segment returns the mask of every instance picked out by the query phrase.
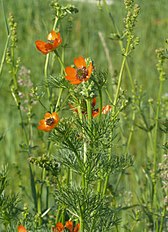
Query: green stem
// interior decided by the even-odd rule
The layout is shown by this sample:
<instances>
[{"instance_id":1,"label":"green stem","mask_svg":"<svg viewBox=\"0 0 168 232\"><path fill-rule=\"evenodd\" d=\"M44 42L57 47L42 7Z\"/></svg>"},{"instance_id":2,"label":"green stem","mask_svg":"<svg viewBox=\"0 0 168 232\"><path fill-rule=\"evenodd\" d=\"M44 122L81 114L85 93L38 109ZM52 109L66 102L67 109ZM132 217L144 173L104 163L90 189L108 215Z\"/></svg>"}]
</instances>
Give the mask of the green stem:
<instances>
[{"instance_id":1,"label":"green stem","mask_svg":"<svg viewBox=\"0 0 168 232\"><path fill-rule=\"evenodd\" d=\"M162 232L163 230L164 218L165 220L166 213L167 209L166 211L166 206L165 206L163 211L160 224L159 228L159 232Z\"/></svg>"},{"instance_id":2,"label":"green stem","mask_svg":"<svg viewBox=\"0 0 168 232\"><path fill-rule=\"evenodd\" d=\"M134 110L133 109L132 118L132 125L130 131L129 137L127 143L126 152L128 152L129 146L132 138L134 127L135 115L136 115ZM125 63L127 71L131 85L132 89L132 93L135 94L135 87L131 73L127 60L126 61ZM119 29L118 29L117 25L116 25L112 15L109 11L109 14L115 29L117 34L120 35ZM119 40L119 43L121 51L122 51L124 47L123 45L123 41L121 40ZM106 8L107 12L108 11L107 4L106 5L107 10Z\"/></svg>"},{"instance_id":3,"label":"green stem","mask_svg":"<svg viewBox=\"0 0 168 232\"><path fill-rule=\"evenodd\" d=\"M48 78L48 72L49 58L49 54L47 54L46 57L44 68L44 76L46 87L48 98L48 99L50 103L50 111L52 112L51 96L49 85Z\"/></svg>"},{"instance_id":4,"label":"green stem","mask_svg":"<svg viewBox=\"0 0 168 232\"><path fill-rule=\"evenodd\" d=\"M158 127L159 115L161 103L161 97L163 86L163 81L161 75L160 77L160 83L158 95L157 106L155 118L155 122L154 139L154 145L153 143L154 150L154 154L153 171L152 181L153 183L153 195L152 206L155 203L156 199L156 195L157 191L156 186L157 170L158 154L157 141L158 143Z\"/></svg>"},{"instance_id":5,"label":"green stem","mask_svg":"<svg viewBox=\"0 0 168 232\"><path fill-rule=\"evenodd\" d=\"M105 179L103 189L102 196L105 196L108 184L109 178L109 174L108 172L105 176Z\"/></svg>"},{"instance_id":6,"label":"green stem","mask_svg":"<svg viewBox=\"0 0 168 232\"><path fill-rule=\"evenodd\" d=\"M84 227L83 214L82 216L81 214L80 221L80 232L84 232ZM82 214L82 212L80 213Z\"/></svg>"},{"instance_id":7,"label":"green stem","mask_svg":"<svg viewBox=\"0 0 168 232\"><path fill-rule=\"evenodd\" d=\"M63 60L64 60L64 49L62 53L62 59L60 56L57 50L54 51L54 52L56 55L61 67L61 75L63 75L65 68ZM61 97L63 92L63 88L60 88L59 90L59 94L56 106L56 110L59 108L60 104Z\"/></svg>"},{"instance_id":8,"label":"green stem","mask_svg":"<svg viewBox=\"0 0 168 232\"><path fill-rule=\"evenodd\" d=\"M29 146L29 140L26 130L25 124L23 118L22 112L20 108L20 104L18 107L20 118L23 131L25 136L27 146L28 144ZM28 155L29 155L29 154L28 153Z\"/></svg>"},{"instance_id":9,"label":"green stem","mask_svg":"<svg viewBox=\"0 0 168 232\"><path fill-rule=\"evenodd\" d=\"M3 68L3 65L4 63L7 50L10 39L10 33L7 37L7 38L4 49L1 61L0 68L0 76L1 76Z\"/></svg>"},{"instance_id":10,"label":"green stem","mask_svg":"<svg viewBox=\"0 0 168 232\"><path fill-rule=\"evenodd\" d=\"M102 92L100 88L99 90L99 123L101 121L102 111Z\"/></svg>"},{"instance_id":11,"label":"green stem","mask_svg":"<svg viewBox=\"0 0 168 232\"><path fill-rule=\"evenodd\" d=\"M37 212L40 217L41 214L41 190L40 186L36 185L37 201Z\"/></svg>"},{"instance_id":12,"label":"green stem","mask_svg":"<svg viewBox=\"0 0 168 232\"><path fill-rule=\"evenodd\" d=\"M85 167L85 164L87 160L87 144L85 138L85 133L84 129L82 129L83 135L83 141L84 139L83 145L84 143L83 148L83 164ZM86 182L85 173L85 169L84 167L84 172L82 174L82 187L85 192L87 188L86 187ZM81 109L80 104L77 109L78 109L78 112L79 118L82 124L83 122L83 118Z\"/></svg>"},{"instance_id":13,"label":"green stem","mask_svg":"<svg viewBox=\"0 0 168 232\"><path fill-rule=\"evenodd\" d=\"M88 124L90 130L91 130L92 124L92 110L91 103L91 99L89 98L90 99L86 99L87 110Z\"/></svg>"},{"instance_id":14,"label":"green stem","mask_svg":"<svg viewBox=\"0 0 168 232\"><path fill-rule=\"evenodd\" d=\"M126 149L126 153L128 153L130 144L131 142L132 137L134 130L134 126L135 118L136 114L134 109L133 108L132 119L132 124L130 130L129 136L128 137Z\"/></svg>"},{"instance_id":15,"label":"green stem","mask_svg":"<svg viewBox=\"0 0 168 232\"><path fill-rule=\"evenodd\" d=\"M130 40L128 40L126 49L123 60L121 66L119 74L118 83L116 92L114 100L114 108L116 108L116 106L118 99L120 91L122 80L124 70L126 61L128 54L130 44Z\"/></svg>"},{"instance_id":16,"label":"green stem","mask_svg":"<svg viewBox=\"0 0 168 232\"><path fill-rule=\"evenodd\" d=\"M61 67L61 74L63 74L65 68L64 61L63 63L62 59L59 54L57 50L54 50L54 52L56 55Z\"/></svg>"},{"instance_id":17,"label":"green stem","mask_svg":"<svg viewBox=\"0 0 168 232\"><path fill-rule=\"evenodd\" d=\"M108 90L109 89L105 89L105 91L111 104L113 104L113 101Z\"/></svg>"},{"instance_id":18,"label":"green stem","mask_svg":"<svg viewBox=\"0 0 168 232\"><path fill-rule=\"evenodd\" d=\"M73 169L69 168L67 170L67 186L70 186L68 185L72 186L72 170Z\"/></svg>"},{"instance_id":19,"label":"green stem","mask_svg":"<svg viewBox=\"0 0 168 232\"><path fill-rule=\"evenodd\" d=\"M63 101L60 108L61 110L63 108L66 103L67 105L67 102L68 98L69 100L70 94L69 92Z\"/></svg>"},{"instance_id":20,"label":"green stem","mask_svg":"<svg viewBox=\"0 0 168 232\"><path fill-rule=\"evenodd\" d=\"M101 191L102 181L100 179L97 184L97 192L100 193Z\"/></svg>"},{"instance_id":21,"label":"green stem","mask_svg":"<svg viewBox=\"0 0 168 232\"><path fill-rule=\"evenodd\" d=\"M122 79L123 73L125 66L126 60L128 55L130 43L130 39L128 39L126 48L124 57L123 58L123 59L120 70L119 75L118 83L116 92L113 105L114 105L112 113L113 120L116 116L116 107L119 95ZM106 191L108 183L109 177L109 173L107 173L105 178L103 190L103 196L106 192ZM112 153L112 146L109 150L109 160L111 159ZM110 136L112 137L113 133L113 129Z\"/></svg>"},{"instance_id":22,"label":"green stem","mask_svg":"<svg viewBox=\"0 0 168 232\"><path fill-rule=\"evenodd\" d=\"M60 106L61 97L63 92L63 88L60 88L59 91L59 93L57 101L55 108L56 108L56 112L59 108Z\"/></svg>"},{"instance_id":23,"label":"green stem","mask_svg":"<svg viewBox=\"0 0 168 232\"><path fill-rule=\"evenodd\" d=\"M157 145L158 131L158 127L159 115L161 103L161 97L163 86L163 82L161 79L160 83L158 95L158 99L156 112L155 121L155 125L154 140L154 170L156 173L157 165Z\"/></svg>"},{"instance_id":24,"label":"green stem","mask_svg":"<svg viewBox=\"0 0 168 232\"><path fill-rule=\"evenodd\" d=\"M48 72L49 58L49 54L50 56L49 52L46 56L45 64L44 69L44 77L46 84L47 93L49 102L50 102L50 109L51 113L53 111L53 107L51 101L51 94L49 86L48 77ZM53 29L54 31L56 27L58 22L58 18L56 16L55 19L53 27Z\"/></svg>"},{"instance_id":25,"label":"green stem","mask_svg":"<svg viewBox=\"0 0 168 232\"><path fill-rule=\"evenodd\" d=\"M4 62L5 60L6 53L10 39L11 35L9 31L9 28L5 12L3 0L1 1L2 5L2 8L4 17L5 25L7 33L7 38L4 49L1 61L0 68L0 77L2 72Z\"/></svg>"},{"instance_id":26,"label":"green stem","mask_svg":"<svg viewBox=\"0 0 168 232\"><path fill-rule=\"evenodd\" d=\"M54 25L53 24L53 29L54 31L56 27L59 19L57 18L59 17L55 16Z\"/></svg>"}]
</instances>

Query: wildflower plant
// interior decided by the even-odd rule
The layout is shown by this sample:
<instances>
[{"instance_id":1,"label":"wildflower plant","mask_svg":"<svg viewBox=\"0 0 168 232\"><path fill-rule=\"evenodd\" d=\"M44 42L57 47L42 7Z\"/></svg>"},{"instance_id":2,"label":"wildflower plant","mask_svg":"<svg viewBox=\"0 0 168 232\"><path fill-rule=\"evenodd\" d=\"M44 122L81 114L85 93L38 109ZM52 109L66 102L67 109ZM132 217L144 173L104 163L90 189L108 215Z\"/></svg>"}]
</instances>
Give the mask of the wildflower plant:
<instances>
[{"instance_id":1,"label":"wildflower plant","mask_svg":"<svg viewBox=\"0 0 168 232\"><path fill-rule=\"evenodd\" d=\"M145 101L143 91L134 79L129 66L130 56L135 48L139 44L139 40L134 31L140 8L133 0L124 0L126 15L124 22L124 30L120 32L110 11L105 0L104 6L111 19L112 27L114 31L109 38L113 41L117 39L122 55L121 65L114 83L108 77L108 72L98 69L92 57L86 57L80 53L68 64L65 50L67 45L65 41L62 27L63 19L78 12L77 8L72 5L63 6L57 1L52 1L50 5L53 13L53 24L48 32L43 34L46 41L37 39L34 44L38 56L43 56L44 61L43 76L40 85L35 86L31 79L31 72L22 64L16 53L17 45L16 25L13 16L9 16L9 25L10 41L6 57L11 76L11 93L18 110L24 143L20 144L21 152L26 154L26 158L29 171L30 181L29 185L31 190L28 194L28 189L21 184L22 194L28 195L31 200L31 206L18 207L17 196L11 199L5 195L6 179L6 172L0 176L2 184L0 186L1 196L0 200L2 210L1 217L4 228L17 228L18 232L34 231L75 232L135 231L141 222L141 228L161 232L166 226L167 195L166 180L166 167L167 157L165 153L167 149L166 135L167 129L167 121L159 118L166 113L166 104L162 106L163 98L162 93L166 75L164 66L167 58L167 49L156 50L158 62L157 66L160 84L156 108L152 106L152 100ZM136 170L135 157L130 153L131 143L134 138L134 133L137 129L145 131L150 143L147 147L147 165L142 170ZM131 192L124 189L133 176L137 179L138 190L131 189ZM126 92L122 85L128 75L129 88ZM139 171L144 173L143 179L139 179ZM113 92L109 91L108 85L112 85ZM130 215L134 224L130 225L129 220ZM145 188L141 187L142 181L145 181ZM9 209L14 208L8 213L5 208ZM40 112L33 107L40 107ZM127 114L131 107L131 115ZM162 148L158 147L164 141ZM53 69L56 64L57 72ZM129 123L129 132L126 128ZM149 152L148 146L152 146ZM158 204L158 200L163 202Z\"/></svg>"}]
</instances>

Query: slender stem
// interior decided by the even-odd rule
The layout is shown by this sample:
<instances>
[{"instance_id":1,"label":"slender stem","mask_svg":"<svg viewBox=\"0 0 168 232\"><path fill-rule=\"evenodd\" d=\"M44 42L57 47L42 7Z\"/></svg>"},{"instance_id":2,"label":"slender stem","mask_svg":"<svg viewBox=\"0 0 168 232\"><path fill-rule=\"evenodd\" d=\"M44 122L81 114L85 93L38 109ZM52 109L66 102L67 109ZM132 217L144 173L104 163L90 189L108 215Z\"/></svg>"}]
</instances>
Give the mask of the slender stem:
<instances>
[{"instance_id":1,"label":"slender stem","mask_svg":"<svg viewBox=\"0 0 168 232\"><path fill-rule=\"evenodd\" d=\"M3 66L5 59L6 53L10 39L10 33L7 37L7 38L4 49L1 61L0 68L0 76L1 76L3 68Z\"/></svg>"},{"instance_id":2,"label":"slender stem","mask_svg":"<svg viewBox=\"0 0 168 232\"><path fill-rule=\"evenodd\" d=\"M65 67L64 63L57 50L54 50L54 52L56 55L61 67L61 74L63 74Z\"/></svg>"},{"instance_id":3,"label":"slender stem","mask_svg":"<svg viewBox=\"0 0 168 232\"><path fill-rule=\"evenodd\" d=\"M50 110L52 113L52 105L50 101L51 101L51 96L48 80L48 70L49 58L49 54L47 54L46 57L44 68L44 76L46 87L48 98L48 99L50 103Z\"/></svg>"},{"instance_id":4,"label":"slender stem","mask_svg":"<svg viewBox=\"0 0 168 232\"><path fill-rule=\"evenodd\" d=\"M83 219L81 219L80 222L80 232L84 232L84 226Z\"/></svg>"},{"instance_id":5,"label":"slender stem","mask_svg":"<svg viewBox=\"0 0 168 232\"><path fill-rule=\"evenodd\" d=\"M47 54L46 57L44 68L44 78L46 83L46 87L48 98L50 105L50 111L53 112L53 106L51 100L52 94L49 87L48 74L49 58L50 54ZM51 141L48 141L47 147L46 149L47 151L46 150L47 155L50 155L51 145ZM49 189L47 185L46 187L47 194L46 197L46 207L48 204L49 196L48 191L49 193ZM58 22L58 17L55 17L55 20L53 25L53 29L54 31L56 27ZM58 107L59 106L62 92L62 89L59 94L59 98L58 98L56 107ZM45 180L46 174L45 169L42 169L42 180ZM40 193L39 193L42 200L43 186L42 184L40 191ZM45 108L45 107L42 102L40 102L43 107ZM38 210L40 210L39 207Z\"/></svg>"},{"instance_id":6,"label":"slender stem","mask_svg":"<svg viewBox=\"0 0 168 232\"><path fill-rule=\"evenodd\" d=\"M161 79L160 83L158 95L158 99L156 112L155 121L155 127L154 142L154 170L156 173L157 163L157 146L158 130L158 125L159 115L161 103L161 97L163 86L163 82Z\"/></svg>"},{"instance_id":7,"label":"slender stem","mask_svg":"<svg viewBox=\"0 0 168 232\"><path fill-rule=\"evenodd\" d=\"M130 44L130 39L128 39L127 42L127 44L124 57L123 58L123 59L120 70L119 74L119 78L116 92L113 105L114 105L112 113L113 120L115 116L116 118L116 107L119 95L122 79L123 73L125 66L126 60L128 55ZM105 193L107 188L109 177L109 173L107 173L105 179L103 191L103 196ZM109 150L109 160L111 159L112 153L112 146ZM112 129L110 136L112 139L113 131Z\"/></svg>"},{"instance_id":8,"label":"slender stem","mask_svg":"<svg viewBox=\"0 0 168 232\"><path fill-rule=\"evenodd\" d=\"M162 214L161 221L159 227L159 232L162 232L163 230L164 221L166 214L167 209L166 211L166 206L165 204Z\"/></svg>"},{"instance_id":9,"label":"slender stem","mask_svg":"<svg viewBox=\"0 0 168 232\"><path fill-rule=\"evenodd\" d=\"M67 102L68 98L69 100L70 94L71 93L68 93L62 103L60 109L62 109Z\"/></svg>"},{"instance_id":10,"label":"slender stem","mask_svg":"<svg viewBox=\"0 0 168 232\"><path fill-rule=\"evenodd\" d=\"M101 121L102 111L102 92L100 88L99 90L99 123Z\"/></svg>"},{"instance_id":11,"label":"slender stem","mask_svg":"<svg viewBox=\"0 0 168 232\"><path fill-rule=\"evenodd\" d=\"M91 130L92 122L92 110L91 103L91 99L89 98L90 99L86 99L87 109L88 125L90 130Z\"/></svg>"},{"instance_id":12,"label":"slender stem","mask_svg":"<svg viewBox=\"0 0 168 232\"><path fill-rule=\"evenodd\" d=\"M58 100L57 98L56 108L55 106L56 110L60 107L60 105L61 97L63 92L63 88L60 88L59 91Z\"/></svg>"},{"instance_id":13,"label":"slender stem","mask_svg":"<svg viewBox=\"0 0 168 232\"><path fill-rule=\"evenodd\" d=\"M84 129L82 129L83 133L83 141L84 139L83 146L83 160L84 166L87 160L87 145L85 139L85 134ZM78 109L78 112L79 118L82 124L83 122L83 118L81 109L80 104L77 109ZM84 191L85 189L86 183L85 174L86 173L82 173L82 187Z\"/></svg>"},{"instance_id":14,"label":"slender stem","mask_svg":"<svg viewBox=\"0 0 168 232\"><path fill-rule=\"evenodd\" d=\"M4 62L5 60L6 53L10 39L11 35L10 33L8 24L7 19L5 12L3 0L1 1L2 5L2 8L4 17L5 25L7 33L7 38L4 49L1 61L0 68L0 77L2 72Z\"/></svg>"},{"instance_id":15,"label":"slender stem","mask_svg":"<svg viewBox=\"0 0 168 232\"><path fill-rule=\"evenodd\" d=\"M126 153L128 153L130 144L131 142L132 137L134 130L134 129L135 116L136 116L135 110L133 110L132 115L132 124L130 130L129 136L128 137L126 149Z\"/></svg>"},{"instance_id":16,"label":"slender stem","mask_svg":"<svg viewBox=\"0 0 168 232\"><path fill-rule=\"evenodd\" d=\"M105 196L108 184L109 178L109 173L107 173L105 177L104 185L102 195Z\"/></svg>"},{"instance_id":17,"label":"slender stem","mask_svg":"<svg viewBox=\"0 0 168 232\"><path fill-rule=\"evenodd\" d=\"M63 60L64 60L64 49L62 53L62 59L60 56L57 50L56 50L54 51L57 57L61 67L61 76L64 72L65 68ZM56 109L58 109L60 105L60 102L63 91L63 88L60 88L59 91L59 93L56 105Z\"/></svg>"},{"instance_id":18,"label":"slender stem","mask_svg":"<svg viewBox=\"0 0 168 232\"><path fill-rule=\"evenodd\" d=\"M97 187L97 192L100 193L101 191L102 181L100 180L98 180Z\"/></svg>"},{"instance_id":19,"label":"slender stem","mask_svg":"<svg viewBox=\"0 0 168 232\"><path fill-rule=\"evenodd\" d=\"M136 114L134 110L133 109L132 118L132 125L130 131L129 137L127 143L126 152L128 152L129 146L132 138L134 127L134 123ZM132 93L135 94L135 87L132 76L130 70L127 60L126 59L125 63L127 71L131 85L132 89ZM112 22L117 34L120 35L119 29L118 29L117 25L116 25L112 15L110 11L109 13L107 6L106 2L105 1L106 9L108 12L112 21ZM121 51L122 51L124 47L123 45L123 41L121 40L119 40L119 43Z\"/></svg>"},{"instance_id":20,"label":"slender stem","mask_svg":"<svg viewBox=\"0 0 168 232\"><path fill-rule=\"evenodd\" d=\"M53 107L51 101L51 94L49 86L48 77L48 72L49 58L49 54L50 56L49 52L46 56L46 58L44 68L44 77L46 84L47 93L49 102L50 102L50 109L51 113L53 111ZM53 24L53 29L54 31L56 27L58 22L58 17L55 17L54 26Z\"/></svg>"},{"instance_id":21,"label":"slender stem","mask_svg":"<svg viewBox=\"0 0 168 232\"><path fill-rule=\"evenodd\" d=\"M22 112L20 108L20 104L19 107L19 109L18 107L20 117L21 123L25 137L27 146L29 144L29 140L26 129L25 124L23 118ZM28 155L29 155L29 154L28 153Z\"/></svg>"},{"instance_id":22,"label":"slender stem","mask_svg":"<svg viewBox=\"0 0 168 232\"><path fill-rule=\"evenodd\" d=\"M127 43L126 51L125 52L121 66L120 73L119 71L119 76L117 88L114 100L114 107L115 109L118 100L120 89L121 86L123 73L125 66L126 61L128 54L130 43L130 38Z\"/></svg>"},{"instance_id":23,"label":"slender stem","mask_svg":"<svg viewBox=\"0 0 168 232\"><path fill-rule=\"evenodd\" d=\"M55 30L56 27L59 19L58 18L56 15L55 18L53 26L53 30Z\"/></svg>"},{"instance_id":24,"label":"slender stem","mask_svg":"<svg viewBox=\"0 0 168 232\"><path fill-rule=\"evenodd\" d=\"M50 189L48 185L46 188L46 200L45 198L46 202L46 209L50 208L49 207L49 198L50 190L49 192Z\"/></svg>"},{"instance_id":25,"label":"slender stem","mask_svg":"<svg viewBox=\"0 0 168 232\"><path fill-rule=\"evenodd\" d=\"M135 116L136 116L135 110L133 110L132 115L132 125L130 131L130 132L127 143L126 152L128 152L129 146L132 138L134 127ZM135 87L131 73L128 63L127 59L126 61L126 69L128 74L132 89L132 93L135 94ZM114 26L117 33L119 34L119 31L113 19L113 18L111 14L111 18ZM123 41L121 40L119 40L119 43L121 51L122 51L124 47L123 45Z\"/></svg>"},{"instance_id":26,"label":"slender stem","mask_svg":"<svg viewBox=\"0 0 168 232\"><path fill-rule=\"evenodd\" d=\"M37 200L37 212L40 217L41 214L41 187L37 185L36 186ZM39 224L40 224L40 223L39 222Z\"/></svg>"},{"instance_id":27,"label":"slender stem","mask_svg":"<svg viewBox=\"0 0 168 232\"><path fill-rule=\"evenodd\" d=\"M46 106L44 105L40 99L38 99L39 102L42 107L47 111L48 110Z\"/></svg>"},{"instance_id":28,"label":"slender stem","mask_svg":"<svg viewBox=\"0 0 168 232\"><path fill-rule=\"evenodd\" d=\"M152 205L153 205L156 199L156 195L157 191L156 186L156 181L157 169L158 153L157 145L158 139L158 127L159 115L161 103L161 97L163 86L163 80L161 80L162 79L160 75L160 77L160 83L158 95L157 107L156 112L155 118L155 122L154 139L154 145L153 143L154 150L154 154L153 171L152 181L153 183L153 188Z\"/></svg>"}]
</instances>

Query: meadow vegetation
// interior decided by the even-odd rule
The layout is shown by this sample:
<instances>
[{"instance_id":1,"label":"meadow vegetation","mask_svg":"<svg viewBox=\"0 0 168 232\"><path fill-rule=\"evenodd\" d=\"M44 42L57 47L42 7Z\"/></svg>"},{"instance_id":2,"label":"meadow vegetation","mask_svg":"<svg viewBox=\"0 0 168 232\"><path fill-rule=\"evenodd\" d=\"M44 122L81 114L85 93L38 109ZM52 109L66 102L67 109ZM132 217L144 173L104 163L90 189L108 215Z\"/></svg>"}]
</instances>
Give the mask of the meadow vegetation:
<instances>
[{"instance_id":1,"label":"meadow vegetation","mask_svg":"<svg viewBox=\"0 0 168 232\"><path fill-rule=\"evenodd\" d=\"M21 232L32 231L51 231L55 232L68 231L73 232L141 231L166 231L168 224L167 212L168 208L168 156L167 152L168 110L167 76L168 42L167 34L168 22L167 12L168 4L167 0L154 1L128 0L114 0L114 4L108 6L104 0L102 4L94 4L65 1L21 0L14 1L10 0L6 1L1 0L0 37L0 53L1 57L0 70L0 113L1 117L0 132L0 231L17 231ZM43 48L46 44L50 49Z\"/></svg>"}]
</instances>

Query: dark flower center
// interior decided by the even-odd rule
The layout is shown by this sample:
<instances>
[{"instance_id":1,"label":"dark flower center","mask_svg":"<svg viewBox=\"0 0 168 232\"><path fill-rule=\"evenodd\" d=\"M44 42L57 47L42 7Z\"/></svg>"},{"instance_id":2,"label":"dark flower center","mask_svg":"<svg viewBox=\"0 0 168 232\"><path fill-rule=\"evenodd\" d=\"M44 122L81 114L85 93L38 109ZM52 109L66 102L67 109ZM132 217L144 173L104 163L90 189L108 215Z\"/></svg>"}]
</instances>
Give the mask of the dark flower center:
<instances>
[{"instance_id":1,"label":"dark flower center","mask_svg":"<svg viewBox=\"0 0 168 232\"><path fill-rule=\"evenodd\" d=\"M77 78L81 80L85 79L88 75L88 71L86 67L82 67L84 68L77 69Z\"/></svg>"},{"instance_id":2,"label":"dark flower center","mask_svg":"<svg viewBox=\"0 0 168 232\"><path fill-rule=\"evenodd\" d=\"M51 126L54 122L54 118L48 118L46 121L46 125Z\"/></svg>"}]
</instances>

